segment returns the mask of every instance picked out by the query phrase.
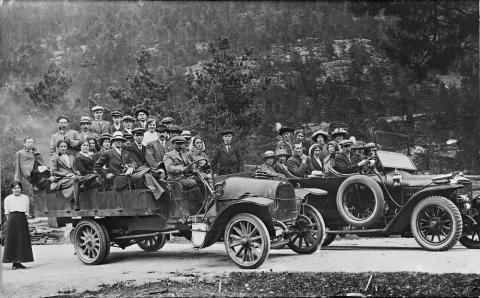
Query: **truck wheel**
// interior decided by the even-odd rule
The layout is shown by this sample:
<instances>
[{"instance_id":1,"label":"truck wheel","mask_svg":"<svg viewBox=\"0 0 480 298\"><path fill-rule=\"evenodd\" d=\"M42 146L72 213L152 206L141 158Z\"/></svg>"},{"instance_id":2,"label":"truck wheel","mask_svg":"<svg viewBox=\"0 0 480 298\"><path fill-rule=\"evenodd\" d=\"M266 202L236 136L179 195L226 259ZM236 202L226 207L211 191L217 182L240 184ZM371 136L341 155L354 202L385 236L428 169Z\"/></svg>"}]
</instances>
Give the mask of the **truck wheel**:
<instances>
[{"instance_id":1,"label":"truck wheel","mask_svg":"<svg viewBox=\"0 0 480 298\"><path fill-rule=\"evenodd\" d=\"M342 182L338 190L336 198L337 208L342 218L349 224L358 227L367 227L376 222L382 215L385 203L382 190L376 181L374 181L371 177L360 175L354 175Z\"/></svg>"},{"instance_id":2,"label":"truck wheel","mask_svg":"<svg viewBox=\"0 0 480 298\"><path fill-rule=\"evenodd\" d=\"M325 225L321 214L314 208L310 205L306 204L303 207L303 213L298 216L295 223L292 227L295 231L288 245L292 250L299 254L310 254L316 251L325 237Z\"/></svg>"},{"instance_id":3,"label":"truck wheel","mask_svg":"<svg viewBox=\"0 0 480 298\"><path fill-rule=\"evenodd\" d=\"M268 256L270 249L270 238L265 224L257 217L248 213L240 213L233 217L226 226L224 234L224 241L227 252L233 262L243 269L253 269L261 266Z\"/></svg>"},{"instance_id":4,"label":"truck wheel","mask_svg":"<svg viewBox=\"0 0 480 298\"><path fill-rule=\"evenodd\" d=\"M325 247L329 245L336 239L337 235L336 233L327 233L325 239L322 244L322 247Z\"/></svg>"},{"instance_id":5,"label":"truck wheel","mask_svg":"<svg viewBox=\"0 0 480 298\"><path fill-rule=\"evenodd\" d=\"M77 256L83 264L94 265L102 264L108 255L110 246L109 236L102 224L90 219L85 220L81 220L75 228L73 243Z\"/></svg>"},{"instance_id":6,"label":"truck wheel","mask_svg":"<svg viewBox=\"0 0 480 298\"><path fill-rule=\"evenodd\" d=\"M415 239L420 246L427 250L434 251L446 251L453 247L461 237L463 225L461 214L456 205L445 197L437 196L431 196L423 199L416 205L412 213L411 220L411 227L412 233Z\"/></svg>"},{"instance_id":7,"label":"truck wheel","mask_svg":"<svg viewBox=\"0 0 480 298\"><path fill-rule=\"evenodd\" d=\"M480 225L474 223L470 220L466 220L464 223L463 230L463 234L459 240L461 244L467 248L472 249L480 249Z\"/></svg>"},{"instance_id":8,"label":"truck wheel","mask_svg":"<svg viewBox=\"0 0 480 298\"><path fill-rule=\"evenodd\" d=\"M162 235L158 235L141 240L137 241L137 245L143 250L147 252L152 252L157 251L162 248L165 244L167 240L165 236L166 235L160 234Z\"/></svg>"}]
</instances>

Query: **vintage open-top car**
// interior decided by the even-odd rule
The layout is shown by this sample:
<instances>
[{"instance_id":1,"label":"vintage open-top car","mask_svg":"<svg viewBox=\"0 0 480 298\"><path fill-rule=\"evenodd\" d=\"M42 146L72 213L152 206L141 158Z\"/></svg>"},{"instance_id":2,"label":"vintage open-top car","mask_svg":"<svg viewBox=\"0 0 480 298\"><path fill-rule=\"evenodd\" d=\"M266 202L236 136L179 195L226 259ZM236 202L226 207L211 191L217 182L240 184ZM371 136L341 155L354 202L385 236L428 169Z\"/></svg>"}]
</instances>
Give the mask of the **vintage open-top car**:
<instances>
[{"instance_id":1,"label":"vintage open-top car","mask_svg":"<svg viewBox=\"0 0 480 298\"><path fill-rule=\"evenodd\" d=\"M414 237L420 246L430 251L442 251L450 249L459 241L468 248L480 248L479 228L480 216L480 197L472 198L472 183L460 173L454 173L443 175L418 175L416 167L410 157L402 153L385 151L377 151L376 157L370 158L366 167L356 174L342 174L334 171L333 176L315 177L290 180L293 185L300 188L316 188L326 191L322 194L308 194L308 202L322 213L327 229L327 236L323 245L329 245L337 235L353 234L371 237L385 237L391 235L400 235L406 237Z\"/></svg>"},{"instance_id":2,"label":"vintage open-top car","mask_svg":"<svg viewBox=\"0 0 480 298\"><path fill-rule=\"evenodd\" d=\"M185 191L179 182L164 180L167 190L157 201L149 189L131 189L121 192L96 189L81 192L79 198L80 210L72 210L71 202L67 202L60 192L37 192L35 196L35 216L56 217L59 224L73 223L74 229L71 238L78 258L85 264L102 264L109 254L111 244L123 248L135 244L146 251L155 251L162 248L171 235L185 237L193 242L194 248L204 248L223 240L229 257L241 268L255 268L261 265L268 256L271 246L287 245L297 253L312 253L316 251L325 237L325 229L322 217L316 209L296 197L293 186L286 181L266 180L244 177L217 177L217 182L213 188L198 170L197 164L202 160L198 160L186 167L189 173L197 178L203 190Z\"/></svg>"}]
</instances>

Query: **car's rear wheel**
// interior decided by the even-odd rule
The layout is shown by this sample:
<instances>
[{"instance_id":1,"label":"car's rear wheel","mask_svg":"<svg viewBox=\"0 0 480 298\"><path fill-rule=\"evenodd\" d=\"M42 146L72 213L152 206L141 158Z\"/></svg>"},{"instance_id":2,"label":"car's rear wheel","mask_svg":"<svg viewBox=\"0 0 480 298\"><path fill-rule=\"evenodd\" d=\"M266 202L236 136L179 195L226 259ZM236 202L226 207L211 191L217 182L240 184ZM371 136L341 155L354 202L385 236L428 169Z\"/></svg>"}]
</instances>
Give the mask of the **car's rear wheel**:
<instances>
[{"instance_id":1,"label":"car's rear wheel","mask_svg":"<svg viewBox=\"0 0 480 298\"><path fill-rule=\"evenodd\" d=\"M327 233L325 239L322 244L322 247L325 247L329 245L336 239L337 235L336 233Z\"/></svg>"},{"instance_id":2,"label":"car's rear wheel","mask_svg":"<svg viewBox=\"0 0 480 298\"><path fill-rule=\"evenodd\" d=\"M291 239L288 245L294 252L301 254L310 254L316 251L321 244L325 237L325 225L321 214L314 208L310 205L306 204L303 207L303 212L297 218L295 224L289 228L293 228L295 232L291 237Z\"/></svg>"},{"instance_id":3,"label":"car's rear wheel","mask_svg":"<svg viewBox=\"0 0 480 298\"><path fill-rule=\"evenodd\" d=\"M438 196L430 196L420 201L415 207L412 213L411 220L411 227L412 233L418 244L426 250L435 251L446 251L453 247L461 237L463 224L460 212L454 203L444 197Z\"/></svg>"},{"instance_id":4,"label":"car's rear wheel","mask_svg":"<svg viewBox=\"0 0 480 298\"><path fill-rule=\"evenodd\" d=\"M158 235L147 238L137 241L137 245L143 250L147 252L152 252L157 251L162 248L165 244L167 240L165 236L166 235L160 234L162 235Z\"/></svg>"},{"instance_id":5,"label":"car's rear wheel","mask_svg":"<svg viewBox=\"0 0 480 298\"><path fill-rule=\"evenodd\" d=\"M478 223L474 223L469 219L464 222L463 230L463 234L459 240L461 244L467 248L472 249L480 249L480 226Z\"/></svg>"},{"instance_id":6,"label":"car's rear wheel","mask_svg":"<svg viewBox=\"0 0 480 298\"><path fill-rule=\"evenodd\" d=\"M73 239L73 243L77 256L82 263L89 265L97 265L104 262L109 253L110 243L109 236L104 227L99 223L93 220L88 219L86 220L81 220L76 226Z\"/></svg>"},{"instance_id":7,"label":"car's rear wheel","mask_svg":"<svg viewBox=\"0 0 480 298\"><path fill-rule=\"evenodd\" d=\"M376 181L374 181L371 177L360 175L354 175L342 182L338 190L336 198L337 208L342 218L351 225L358 227L367 227L375 223L382 215L385 203L382 190Z\"/></svg>"},{"instance_id":8,"label":"car's rear wheel","mask_svg":"<svg viewBox=\"0 0 480 298\"><path fill-rule=\"evenodd\" d=\"M248 213L240 213L233 217L226 226L224 234L224 243L228 254L234 263L244 269L253 269L261 266L268 256L270 249L270 237L267 229L264 223L256 216Z\"/></svg>"}]
</instances>

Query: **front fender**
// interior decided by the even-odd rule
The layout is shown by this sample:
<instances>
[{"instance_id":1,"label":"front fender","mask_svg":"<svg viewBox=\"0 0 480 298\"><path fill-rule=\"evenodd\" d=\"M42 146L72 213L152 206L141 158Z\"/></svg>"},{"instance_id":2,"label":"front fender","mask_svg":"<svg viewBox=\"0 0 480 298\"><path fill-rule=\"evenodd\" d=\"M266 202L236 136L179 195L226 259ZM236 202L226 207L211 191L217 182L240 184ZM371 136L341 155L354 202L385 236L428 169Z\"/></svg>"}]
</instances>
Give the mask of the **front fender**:
<instances>
[{"instance_id":1,"label":"front fender","mask_svg":"<svg viewBox=\"0 0 480 298\"><path fill-rule=\"evenodd\" d=\"M223 235L225 227L232 217L240 213L249 213L254 215L264 222L269 231L273 229L271 208L272 210L274 205L274 200L264 197L248 196L238 200L237 200L225 206L218 214L215 218L206 234L204 241L200 248L208 247L218 241Z\"/></svg>"},{"instance_id":2,"label":"front fender","mask_svg":"<svg viewBox=\"0 0 480 298\"><path fill-rule=\"evenodd\" d=\"M398 212L394 218L389 224L385 230L389 233L400 233L408 226L410 222L410 218L414 208L420 201L426 197L435 195L444 197L450 200L451 193L454 191L463 187L462 185L455 184L451 185L441 185L429 187L419 191L412 196L405 204L402 209Z\"/></svg>"}]
</instances>

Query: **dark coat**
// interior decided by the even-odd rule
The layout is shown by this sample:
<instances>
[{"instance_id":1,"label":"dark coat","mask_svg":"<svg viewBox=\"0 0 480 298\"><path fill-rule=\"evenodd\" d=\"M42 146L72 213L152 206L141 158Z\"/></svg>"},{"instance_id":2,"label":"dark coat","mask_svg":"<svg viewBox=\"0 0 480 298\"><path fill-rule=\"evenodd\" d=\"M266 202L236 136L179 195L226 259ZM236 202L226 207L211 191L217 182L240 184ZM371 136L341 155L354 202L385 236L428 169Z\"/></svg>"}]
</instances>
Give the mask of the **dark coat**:
<instances>
[{"instance_id":1,"label":"dark coat","mask_svg":"<svg viewBox=\"0 0 480 298\"><path fill-rule=\"evenodd\" d=\"M123 133L124 129L123 125L121 123L119 129L115 128L114 124L112 122L111 127L111 132L112 134L117 131L119 131Z\"/></svg>"},{"instance_id":2,"label":"dark coat","mask_svg":"<svg viewBox=\"0 0 480 298\"><path fill-rule=\"evenodd\" d=\"M119 176L123 174L126 167L135 167L135 163L130 155L127 150L123 149L120 156L114 148L111 148L110 150L102 152L99 157L94 166L95 171L104 177L110 172L116 176L113 178L112 187L115 190L122 190L128 187L129 183L128 177L124 176Z\"/></svg>"},{"instance_id":3,"label":"dark coat","mask_svg":"<svg viewBox=\"0 0 480 298\"><path fill-rule=\"evenodd\" d=\"M146 149L146 161L149 166L150 167L156 169L161 162L163 162L163 158L166 152L166 147L165 147L161 144L160 140L156 140L147 144ZM168 141L165 142L168 143Z\"/></svg>"},{"instance_id":4,"label":"dark coat","mask_svg":"<svg viewBox=\"0 0 480 298\"><path fill-rule=\"evenodd\" d=\"M87 157L79 153L75 158L74 163L75 168L79 171L82 176L95 173L94 172L94 167L95 161L93 157Z\"/></svg>"},{"instance_id":5,"label":"dark coat","mask_svg":"<svg viewBox=\"0 0 480 298\"><path fill-rule=\"evenodd\" d=\"M298 178L289 171L285 163L283 168L278 161L273 165L273 169L278 173L285 175L286 178Z\"/></svg>"},{"instance_id":6,"label":"dark coat","mask_svg":"<svg viewBox=\"0 0 480 298\"><path fill-rule=\"evenodd\" d=\"M243 166L243 161L240 153L240 149L237 144L231 144L229 152L227 152L224 144L221 144L216 148L211 162L214 173L218 173L220 175L224 175L236 173L240 172Z\"/></svg>"},{"instance_id":7,"label":"dark coat","mask_svg":"<svg viewBox=\"0 0 480 298\"><path fill-rule=\"evenodd\" d=\"M308 160L304 163L302 163L301 157L293 155L286 162L288 170L294 175L298 177L305 177L309 174L311 173L311 166Z\"/></svg>"},{"instance_id":8,"label":"dark coat","mask_svg":"<svg viewBox=\"0 0 480 298\"><path fill-rule=\"evenodd\" d=\"M318 163L314 156L313 155L309 156L309 157L311 168L312 170L323 171L324 169L323 164L322 162ZM320 155L320 160L322 160L322 158Z\"/></svg>"},{"instance_id":9,"label":"dark coat","mask_svg":"<svg viewBox=\"0 0 480 298\"><path fill-rule=\"evenodd\" d=\"M360 156L352 154L350 156L350 160L344 153L340 153L335 156L335 162L334 169L341 173L345 174L354 173L358 172L359 168L357 164L361 161L361 160Z\"/></svg>"},{"instance_id":10,"label":"dark coat","mask_svg":"<svg viewBox=\"0 0 480 298\"><path fill-rule=\"evenodd\" d=\"M141 145L142 149L140 150L136 144L137 143L131 143L130 145L125 147L125 150L127 150L131 156L131 157L138 167L139 166L143 166L147 165L146 156L146 146Z\"/></svg>"}]
</instances>

